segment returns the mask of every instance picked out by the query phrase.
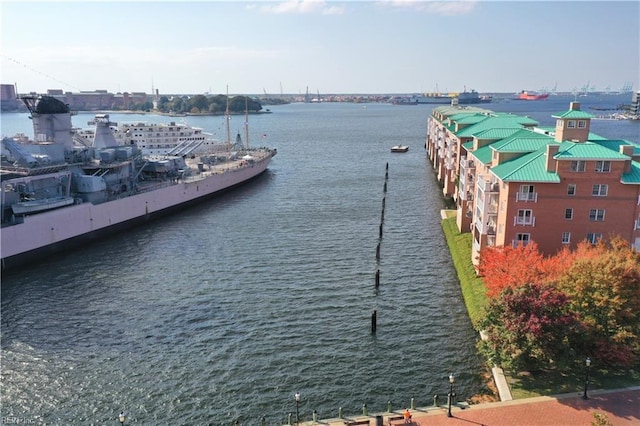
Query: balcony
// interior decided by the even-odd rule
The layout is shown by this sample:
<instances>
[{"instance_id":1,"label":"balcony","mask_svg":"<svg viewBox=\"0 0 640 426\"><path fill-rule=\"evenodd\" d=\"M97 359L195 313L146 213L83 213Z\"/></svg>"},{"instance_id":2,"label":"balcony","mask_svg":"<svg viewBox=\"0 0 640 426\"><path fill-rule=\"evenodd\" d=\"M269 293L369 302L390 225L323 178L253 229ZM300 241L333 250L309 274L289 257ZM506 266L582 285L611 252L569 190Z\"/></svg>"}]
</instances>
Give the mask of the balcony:
<instances>
[{"instance_id":1,"label":"balcony","mask_svg":"<svg viewBox=\"0 0 640 426\"><path fill-rule=\"evenodd\" d=\"M486 207L485 212L490 215L497 215L498 209L498 204L493 202L490 202Z\"/></svg>"},{"instance_id":2,"label":"balcony","mask_svg":"<svg viewBox=\"0 0 640 426\"><path fill-rule=\"evenodd\" d=\"M537 202L537 192L531 192L525 193L521 192L517 192L516 195L516 201L531 202Z\"/></svg>"},{"instance_id":3,"label":"balcony","mask_svg":"<svg viewBox=\"0 0 640 426\"><path fill-rule=\"evenodd\" d=\"M513 225L516 226L530 226L535 227L535 218L534 216L528 217L524 217L514 216L514 221Z\"/></svg>"},{"instance_id":4,"label":"balcony","mask_svg":"<svg viewBox=\"0 0 640 426\"><path fill-rule=\"evenodd\" d=\"M460 165L462 169L475 169L475 164L473 160L469 160L465 157L467 156L462 156L460 161Z\"/></svg>"},{"instance_id":5,"label":"balcony","mask_svg":"<svg viewBox=\"0 0 640 426\"><path fill-rule=\"evenodd\" d=\"M493 183L484 181L483 179L479 178L478 181L478 185L483 192L488 193L499 193L500 189L500 187L498 183Z\"/></svg>"}]
</instances>

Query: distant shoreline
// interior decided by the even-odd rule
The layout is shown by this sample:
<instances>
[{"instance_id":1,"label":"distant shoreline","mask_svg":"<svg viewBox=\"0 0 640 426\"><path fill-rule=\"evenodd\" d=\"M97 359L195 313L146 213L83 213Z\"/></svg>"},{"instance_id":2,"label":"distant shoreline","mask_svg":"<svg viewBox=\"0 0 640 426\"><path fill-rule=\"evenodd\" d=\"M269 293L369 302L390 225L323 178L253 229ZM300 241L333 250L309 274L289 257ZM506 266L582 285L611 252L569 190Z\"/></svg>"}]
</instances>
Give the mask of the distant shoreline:
<instances>
[{"instance_id":1,"label":"distant shoreline","mask_svg":"<svg viewBox=\"0 0 640 426\"><path fill-rule=\"evenodd\" d=\"M223 116L227 113L224 112L220 113L182 113L178 114L174 113L166 113L158 111L146 111L124 110L79 110L75 112L103 114L139 114L144 115L148 114L153 115L157 115L173 117L200 116ZM249 111L248 114L252 115L271 114L272 112L268 109L264 111ZM230 112L229 115L243 115L246 113L244 112Z\"/></svg>"}]
</instances>

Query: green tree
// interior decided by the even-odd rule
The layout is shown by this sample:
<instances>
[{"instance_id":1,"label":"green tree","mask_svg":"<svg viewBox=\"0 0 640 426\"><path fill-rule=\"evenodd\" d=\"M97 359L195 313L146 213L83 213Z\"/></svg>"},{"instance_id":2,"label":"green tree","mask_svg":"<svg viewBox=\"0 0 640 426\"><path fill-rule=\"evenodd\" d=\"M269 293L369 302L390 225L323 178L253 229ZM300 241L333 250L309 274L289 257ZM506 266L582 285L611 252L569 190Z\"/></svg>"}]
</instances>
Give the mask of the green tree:
<instances>
[{"instance_id":1,"label":"green tree","mask_svg":"<svg viewBox=\"0 0 640 426\"><path fill-rule=\"evenodd\" d=\"M570 297L570 307L582 323L585 330L582 339L583 350L599 361L613 366L630 367L640 360L640 254L632 249L626 241L617 237L607 242L601 242L594 246L583 244L581 249L585 254L577 259L557 280L557 286Z\"/></svg>"},{"instance_id":2,"label":"green tree","mask_svg":"<svg viewBox=\"0 0 640 426\"><path fill-rule=\"evenodd\" d=\"M184 101L181 97L175 96L171 101L169 105L169 110L176 113L180 113L184 112L185 104L184 105Z\"/></svg>"},{"instance_id":3,"label":"green tree","mask_svg":"<svg viewBox=\"0 0 640 426\"><path fill-rule=\"evenodd\" d=\"M207 97L203 95L197 95L192 97L187 101L188 107L187 109L193 112L195 107L198 112L209 111L209 101Z\"/></svg>"},{"instance_id":4,"label":"green tree","mask_svg":"<svg viewBox=\"0 0 640 426\"><path fill-rule=\"evenodd\" d=\"M169 98L166 96L161 96L158 100L157 107L159 111L164 112L168 112L169 110L169 103L170 105Z\"/></svg>"}]
</instances>

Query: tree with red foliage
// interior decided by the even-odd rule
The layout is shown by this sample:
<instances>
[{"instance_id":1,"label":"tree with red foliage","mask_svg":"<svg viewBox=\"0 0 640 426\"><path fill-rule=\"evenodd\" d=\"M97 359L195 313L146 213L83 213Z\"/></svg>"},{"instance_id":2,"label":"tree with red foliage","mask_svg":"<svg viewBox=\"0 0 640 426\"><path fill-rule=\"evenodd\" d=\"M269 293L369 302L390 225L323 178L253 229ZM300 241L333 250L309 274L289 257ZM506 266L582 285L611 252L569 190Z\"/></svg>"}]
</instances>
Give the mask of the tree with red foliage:
<instances>
[{"instance_id":1,"label":"tree with red foliage","mask_svg":"<svg viewBox=\"0 0 640 426\"><path fill-rule=\"evenodd\" d=\"M535 243L514 247L509 246L501 247L486 247L480 251L479 273L483 278L487 290L487 294L490 298L497 297L504 289L521 286L528 283L539 282L545 277L545 259L539 251Z\"/></svg>"},{"instance_id":2,"label":"tree with red foliage","mask_svg":"<svg viewBox=\"0 0 640 426\"><path fill-rule=\"evenodd\" d=\"M506 287L499 296L490 300L485 317L481 324L488 338L480 342L480 348L493 362L508 368L521 369L536 369L550 366L550 364L561 365L572 363L575 359L575 354L571 351L573 341L580 331L580 325L569 308L569 297L551 285L530 283L517 287Z\"/></svg>"}]
</instances>

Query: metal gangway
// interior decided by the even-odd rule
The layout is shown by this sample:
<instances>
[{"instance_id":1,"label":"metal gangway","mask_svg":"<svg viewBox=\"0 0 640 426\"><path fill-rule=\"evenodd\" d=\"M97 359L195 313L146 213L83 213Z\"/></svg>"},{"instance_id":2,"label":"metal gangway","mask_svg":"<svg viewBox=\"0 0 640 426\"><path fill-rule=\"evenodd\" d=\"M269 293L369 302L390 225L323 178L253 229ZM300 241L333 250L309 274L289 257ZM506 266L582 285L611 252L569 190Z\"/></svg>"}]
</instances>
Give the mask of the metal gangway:
<instances>
[{"instance_id":1,"label":"metal gangway","mask_svg":"<svg viewBox=\"0 0 640 426\"><path fill-rule=\"evenodd\" d=\"M188 155L199 147L203 144L204 140L188 140L182 142L172 149L167 152L167 155L183 156Z\"/></svg>"}]
</instances>

